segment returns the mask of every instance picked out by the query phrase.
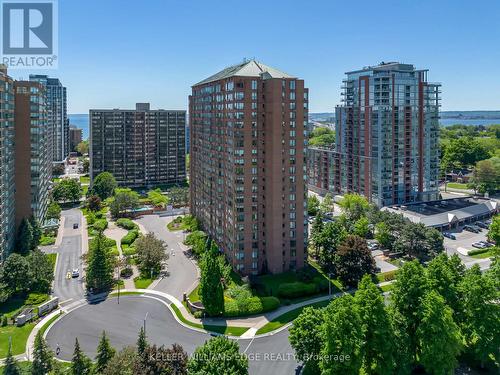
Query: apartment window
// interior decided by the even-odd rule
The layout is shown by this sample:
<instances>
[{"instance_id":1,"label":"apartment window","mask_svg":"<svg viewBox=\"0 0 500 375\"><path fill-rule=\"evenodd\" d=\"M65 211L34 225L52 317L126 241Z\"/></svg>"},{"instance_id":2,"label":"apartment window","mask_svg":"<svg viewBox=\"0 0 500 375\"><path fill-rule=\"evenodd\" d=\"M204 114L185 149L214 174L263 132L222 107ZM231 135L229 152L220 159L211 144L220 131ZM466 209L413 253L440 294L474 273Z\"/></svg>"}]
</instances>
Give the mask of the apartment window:
<instances>
[{"instance_id":1,"label":"apartment window","mask_svg":"<svg viewBox=\"0 0 500 375\"><path fill-rule=\"evenodd\" d=\"M290 80L290 88L291 90L295 90L296 86L296 81L292 80L291 82Z\"/></svg>"},{"instance_id":2,"label":"apartment window","mask_svg":"<svg viewBox=\"0 0 500 375\"><path fill-rule=\"evenodd\" d=\"M252 80L251 83L251 89L253 90L257 90L257 82L256 80Z\"/></svg>"},{"instance_id":3,"label":"apartment window","mask_svg":"<svg viewBox=\"0 0 500 375\"><path fill-rule=\"evenodd\" d=\"M296 99L295 92L290 92L290 100L295 100Z\"/></svg>"}]
</instances>

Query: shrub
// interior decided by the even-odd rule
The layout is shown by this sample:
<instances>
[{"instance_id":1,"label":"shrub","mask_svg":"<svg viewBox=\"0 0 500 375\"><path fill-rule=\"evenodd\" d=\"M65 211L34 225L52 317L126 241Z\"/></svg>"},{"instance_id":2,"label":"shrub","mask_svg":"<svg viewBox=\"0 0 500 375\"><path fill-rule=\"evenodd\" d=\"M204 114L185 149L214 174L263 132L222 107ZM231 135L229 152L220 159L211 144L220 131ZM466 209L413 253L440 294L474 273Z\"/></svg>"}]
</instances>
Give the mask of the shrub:
<instances>
[{"instance_id":1,"label":"shrub","mask_svg":"<svg viewBox=\"0 0 500 375\"><path fill-rule=\"evenodd\" d=\"M127 218L121 218L117 220L116 223L117 226L127 230L130 230L137 229L137 225L131 220Z\"/></svg>"},{"instance_id":2,"label":"shrub","mask_svg":"<svg viewBox=\"0 0 500 375\"><path fill-rule=\"evenodd\" d=\"M48 295L43 293L29 293L28 297L25 301L25 305L36 305L40 304L44 302L48 299Z\"/></svg>"},{"instance_id":3,"label":"shrub","mask_svg":"<svg viewBox=\"0 0 500 375\"><path fill-rule=\"evenodd\" d=\"M106 219L99 219L94 222L93 227L96 230L102 232L108 227L108 223Z\"/></svg>"},{"instance_id":4,"label":"shrub","mask_svg":"<svg viewBox=\"0 0 500 375\"><path fill-rule=\"evenodd\" d=\"M238 304L236 300L230 300L225 302L224 311L224 315L227 317L234 317L248 315L252 315L267 312L275 309L279 307L280 303L279 299L275 297L252 297L247 300L245 310L240 310Z\"/></svg>"},{"instance_id":5,"label":"shrub","mask_svg":"<svg viewBox=\"0 0 500 375\"><path fill-rule=\"evenodd\" d=\"M137 238L139 234L138 230L136 229L132 229L134 230L129 230L129 231L121 240L121 244L131 245Z\"/></svg>"},{"instance_id":6,"label":"shrub","mask_svg":"<svg viewBox=\"0 0 500 375\"><path fill-rule=\"evenodd\" d=\"M1 326L4 327L8 325L8 317L7 315L3 315L1 321Z\"/></svg>"},{"instance_id":7,"label":"shrub","mask_svg":"<svg viewBox=\"0 0 500 375\"><path fill-rule=\"evenodd\" d=\"M482 248L484 249L475 249L468 251L467 255L476 255L485 253L489 251L491 249L487 248Z\"/></svg>"},{"instance_id":8,"label":"shrub","mask_svg":"<svg viewBox=\"0 0 500 375\"><path fill-rule=\"evenodd\" d=\"M203 311L195 311L194 313L194 317L198 319L204 318L203 317Z\"/></svg>"},{"instance_id":9,"label":"shrub","mask_svg":"<svg viewBox=\"0 0 500 375\"><path fill-rule=\"evenodd\" d=\"M86 217L87 223L89 226L94 224L96 220L96 217L94 213L90 212Z\"/></svg>"},{"instance_id":10,"label":"shrub","mask_svg":"<svg viewBox=\"0 0 500 375\"><path fill-rule=\"evenodd\" d=\"M294 282L292 283L285 283L280 285L278 289L278 296L286 298L296 298L300 297L307 296L317 293L318 289L317 285L312 283Z\"/></svg>"},{"instance_id":11,"label":"shrub","mask_svg":"<svg viewBox=\"0 0 500 375\"><path fill-rule=\"evenodd\" d=\"M137 251L136 250L135 246L131 245L122 244L122 252L124 256L128 256L135 255Z\"/></svg>"},{"instance_id":12,"label":"shrub","mask_svg":"<svg viewBox=\"0 0 500 375\"><path fill-rule=\"evenodd\" d=\"M396 276L397 270L392 270L394 271L389 271L382 274L383 280L384 281L391 281L396 279Z\"/></svg>"},{"instance_id":13,"label":"shrub","mask_svg":"<svg viewBox=\"0 0 500 375\"><path fill-rule=\"evenodd\" d=\"M132 276L133 275L133 271L132 268L128 267L123 269L120 272L120 276L124 278L128 278Z\"/></svg>"},{"instance_id":14,"label":"shrub","mask_svg":"<svg viewBox=\"0 0 500 375\"><path fill-rule=\"evenodd\" d=\"M318 276L313 279L314 284L316 284L319 292L327 291L329 288L329 281L323 277L320 277Z\"/></svg>"}]
</instances>

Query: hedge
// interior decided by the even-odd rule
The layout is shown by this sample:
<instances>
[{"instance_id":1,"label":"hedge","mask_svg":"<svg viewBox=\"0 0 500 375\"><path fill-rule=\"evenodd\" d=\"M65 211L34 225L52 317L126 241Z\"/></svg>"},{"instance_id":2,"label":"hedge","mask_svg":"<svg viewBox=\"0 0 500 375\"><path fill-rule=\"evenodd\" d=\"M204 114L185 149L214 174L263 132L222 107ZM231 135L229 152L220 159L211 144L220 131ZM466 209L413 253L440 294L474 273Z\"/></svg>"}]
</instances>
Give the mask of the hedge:
<instances>
[{"instance_id":1,"label":"hedge","mask_svg":"<svg viewBox=\"0 0 500 375\"><path fill-rule=\"evenodd\" d=\"M246 308L244 311L240 311L237 303L235 300L225 301L224 310L224 316L229 317L233 317L249 315L253 315L270 311L274 310L279 307L280 303L279 299L275 297L252 297L248 299Z\"/></svg>"},{"instance_id":2,"label":"hedge","mask_svg":"<svg viewBox=\"0 0 500 375\"><path fill-rule=\"evenodd\" d=\"M121 244L131 245L136 239L138 237L139 233L137 229L132 229L134 230L130 230L121 240Z\"/></svg>"},{"instance_id":3,"label":"hedge","mask_svg":"<svg viewBox=\"0 0 500 375\"><path fill-rule=\"evenodd\" d=\"M122 244L121 249L122 247L122 254L125 256L130 256L136 254L137 251L135 246L131 245Z\"/></svg>"},{"instance_id":4,"label":"hedge","mask_svg":"<svg viewBox=\"0 0 500 375\"><path fill-rule=\"evenodd\" d=\"M278 289L278 296L286 298L296 298L316 294L319 290L319 286L313 283L294 282L292 283L285 283L280 285Z\"/></svg>"},{"instance_id":5,"label":"hedge","mask_svg":"<svg viewBox=\"0 0 500 375\"><path fill-rule=\"evenodd\" d=\"M487 248L482 248L484 249L475 249L468 251L467 255L477 255L485 253L489 251L491 249Z\"/></svg>"},{"instance_id":6,"label":"hedge","mask_svg":"<svg viewBox=\"0 0 500 375\"><path fill-rule=\"evenodd\" d=\"M130 230L137 229L137 225L131 220L127 218L121 218L117 220L116 223L117 226L127 230Z\"/></svg>"}]
</instances>

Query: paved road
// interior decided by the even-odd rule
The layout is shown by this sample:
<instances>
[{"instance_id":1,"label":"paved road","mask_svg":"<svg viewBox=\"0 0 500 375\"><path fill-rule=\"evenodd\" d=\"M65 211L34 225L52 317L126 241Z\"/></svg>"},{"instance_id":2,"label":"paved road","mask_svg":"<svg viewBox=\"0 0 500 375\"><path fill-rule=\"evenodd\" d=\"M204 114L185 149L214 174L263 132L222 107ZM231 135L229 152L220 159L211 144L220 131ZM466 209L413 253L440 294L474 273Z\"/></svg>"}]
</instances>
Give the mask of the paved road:
<instances>
[{"instance_id":1,"label":"paved road","mask_svg":"<svg viewBox=\"0 0 500 375\"><path fill-rule=\"evenodd\" d=\"M84 297L84 292L82 278L83 263L81 259L82 249L82 238L81 233L82 229L82 214L80 210L76 209L63 210L61 214L65 219L64 223L63 234L61 245L45 252L54 252L58 253L58 257L55 275L53 294L59 298L61 302L71 299L78 300ZM76 268L80 269L80 277L76 278L67 278L67 272ZM73 229L73 223L78 223L78 229Z\"/></svg>"},{"instance_id":2,"label":"paved road","mask_svg":"<svg viewBox=\"0 0 500 375\"><path fill-rule=\"evenodd\" d=\"M47 335L47 341L54 351L58 343L61 350L59 358L70 360L73 352L75 338L78 338L81 347L91 358L95 358L97 343L104 329L113 346L118 349L131 345L135 345L138 333L146 317L146 332L150 343L169 346L175 343L180 344L190 354L200 345L210 338L209 334L200 333L186 328L178 324L166 306L157 300L141 296L121 296L119 305L116 298L110 298L98 304L83 306L62 317L60 321L50 329ZM293 357L293 351L288 342L288 332L284 331L273 336L251 340L247 339L238 340L241 352L245 352L249 356L250 368L250 374L262 374L285 375L294 374L298 364Z\"/></svg>"},{"instance_id":3,"label":"paved road","mask_svg":"<svg viewBox=\"0 0 500 375\"><path fill-rule=\"evenodd\" d=\"M168 266L169 276L164 277L153 289L164 292L172 295L178 299L182 300L183 293L187 291L194 283L197 279L197 270L192 260L186 257L180 244L184 239L185 234L180 231L170 232L166 227L167 223L173 220L176 217L161 217L157 215L146 215L137 220L148 232L152 232L159 238L166 242L168 247L169 259L167 262Z\"/></svg>"}]
</instances>

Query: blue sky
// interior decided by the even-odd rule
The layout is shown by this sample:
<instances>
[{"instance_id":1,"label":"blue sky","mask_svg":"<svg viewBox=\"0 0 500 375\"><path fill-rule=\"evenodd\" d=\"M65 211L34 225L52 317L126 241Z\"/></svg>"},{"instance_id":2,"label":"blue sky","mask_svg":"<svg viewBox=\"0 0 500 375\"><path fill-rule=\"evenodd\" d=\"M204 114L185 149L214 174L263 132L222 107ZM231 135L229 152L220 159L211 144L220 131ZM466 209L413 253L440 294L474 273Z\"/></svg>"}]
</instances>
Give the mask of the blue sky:
<instances>
[{"instance_id":1,"label":"blue sky","mask_svg":"<svg viewBox=\"0 0 500 375\"><path fill-rule=\"evenodd\" d=\"M48 73L60 78L68 88L69 113L87 113L89 108L132 108L135 102L151 101L153 108L186 109L191 85L231 64L241 62L243 58L254 58L304 79L310 90L310 112L331 111L340 100L340 87L344 72L384 61L399 61L430 69L429 80L443 83L442 110L500 110L500 0L467 1L453 0L328 1L260 0L246 1L194 0L182 1L160 0L59 0L59 69ZM14 77L26 77L31 72L11 70Z\"/></svg>"}]
</instances>

